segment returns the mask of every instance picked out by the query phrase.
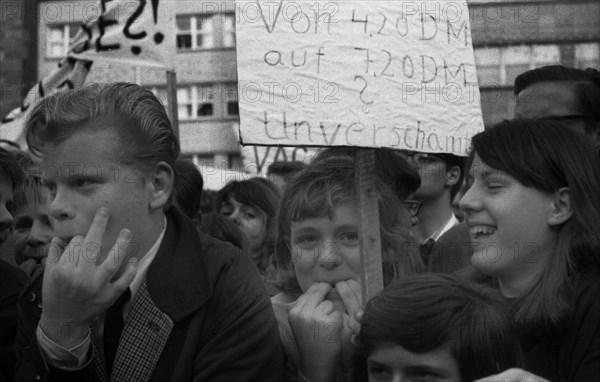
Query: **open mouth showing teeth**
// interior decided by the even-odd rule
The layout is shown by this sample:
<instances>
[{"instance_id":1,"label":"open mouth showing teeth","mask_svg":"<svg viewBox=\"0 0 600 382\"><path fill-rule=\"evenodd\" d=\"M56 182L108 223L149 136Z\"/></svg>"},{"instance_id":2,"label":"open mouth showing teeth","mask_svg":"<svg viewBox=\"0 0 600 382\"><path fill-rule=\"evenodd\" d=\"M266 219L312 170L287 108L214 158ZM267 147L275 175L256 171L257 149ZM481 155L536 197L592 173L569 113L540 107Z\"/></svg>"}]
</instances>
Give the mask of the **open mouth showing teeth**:
<instances>
[{"instance_id":1,"label":"open mouth showing teeth","mask_svg":"<svg viewBox=\"0 0 600 382\"><path fill-rule=\"evenodd\" d=\"M486 237L495 233L496 229L496 228L488 226L475 226L470 228L470 232L471 236L475 239L478 239Z\"/></svg>"}]
</instances>

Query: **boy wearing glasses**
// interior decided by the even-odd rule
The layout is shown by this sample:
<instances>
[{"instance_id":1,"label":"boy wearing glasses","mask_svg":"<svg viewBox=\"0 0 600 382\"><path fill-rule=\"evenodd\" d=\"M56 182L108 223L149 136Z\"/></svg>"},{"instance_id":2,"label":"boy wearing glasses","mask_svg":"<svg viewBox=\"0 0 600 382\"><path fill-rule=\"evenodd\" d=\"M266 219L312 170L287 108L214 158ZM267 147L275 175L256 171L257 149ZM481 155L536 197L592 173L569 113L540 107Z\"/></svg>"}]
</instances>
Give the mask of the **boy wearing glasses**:
<instances>
[{"instance_id":1,"label":"boy wearing glasses","mask_svg":"<svg viewBox=\"0 0 600 382\"><path fill-rule=\"evenodd\" d=\"M428 271L451 273L469 264L471 255L470 238L467 226L460 223L454 214L452 206L452 201L462 185L464 158L449 154L434 154L406 151L403 154L419 173L421 177L421 185L414 194L414 199L420 200L421 204L418 210L418 222L413 229L417 242L421 244L421 257Z\"/></svg>"}]
</instances>

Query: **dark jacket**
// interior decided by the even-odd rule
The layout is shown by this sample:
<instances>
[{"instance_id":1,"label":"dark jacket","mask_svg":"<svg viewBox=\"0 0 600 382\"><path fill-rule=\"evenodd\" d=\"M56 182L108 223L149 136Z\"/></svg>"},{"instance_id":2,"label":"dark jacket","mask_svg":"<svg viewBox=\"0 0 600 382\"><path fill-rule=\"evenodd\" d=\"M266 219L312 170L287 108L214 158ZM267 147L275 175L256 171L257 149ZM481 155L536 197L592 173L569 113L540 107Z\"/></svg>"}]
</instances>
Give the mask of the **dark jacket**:
<instances>
[{"instance_id":1,"label":"dark jacket","mask_svg":"<svg viewBox=\"0 0 600 382\"><path fill-rule=\"evenodd\" d=\"M17 296L26 283L27 279L26 275L20 269L0 259L0 381L7 381L12 378L15 361L15 353L14 348L17 324Z\"/></svg>"},{"instance_id":2,"label":"dark jacket","mask_svg":"<svg viewBox=\"0 0 600 382\"><path fill-rule=\"evenodd\" d=\"M158 252L149 268L145 279L132 301L117 351L110 381L176 381L280 381L283 368L283 355L276 322L268 295L255 268L241 251L230 245L198 233L189 219L172 207L167 214L167 230ZM28 327L19 329L19 366L16 381L36 380L36 375L47 381L109 381L104 361L92 324L92 360L81 370L71 372L55 369L44 361L35 336L35 329L41 310L31 306L21 306L19 322ZM27 293L36 293L32 290L23 293L24 299L21 303L27 304Z\"/></svg>"},{"instance_id":3,"label":"dark jacket","mask_svg":"<svg viewBox=\"0 0 600 382\"><path fill-rule=\"evenodd\" d=\"M473 254L473 249L471 243L471 239L468 226L464 222L456 225L446 232L437 240L433 246L432 251L427 263L425 265L428 272L437 272L450 274L458 270L471 264L471 258Z\"/></svg>"}]
</instances>

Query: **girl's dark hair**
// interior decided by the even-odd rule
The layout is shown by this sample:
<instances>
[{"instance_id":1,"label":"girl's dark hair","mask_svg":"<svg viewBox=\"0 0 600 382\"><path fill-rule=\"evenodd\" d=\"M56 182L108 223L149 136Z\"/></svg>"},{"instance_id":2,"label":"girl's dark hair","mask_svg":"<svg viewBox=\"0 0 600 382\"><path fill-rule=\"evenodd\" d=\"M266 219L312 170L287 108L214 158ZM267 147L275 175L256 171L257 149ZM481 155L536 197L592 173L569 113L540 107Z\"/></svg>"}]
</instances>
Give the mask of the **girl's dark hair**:
<instances>
[{"instance_id":1,"label":"girl's dark hair","mask_svg":"<svg viewBox=\"0 0 600 382\"><path fill-rule=\"evenodd\" d=\"M357 203L354 160L348 157L327 157L314 161L292 182L288 184L280 203L277 244L275 260L283 288L292 293L302 293L295 276L294 265L295 257L291 243L291 221L300 221L307 218L327 216L331 218L336 208L346 203ZM416 246L407 232L402 231L400 217L400 201L391 189L377 177L376 184L378 199L384 283L401 276L423 271L423 264L416 250Z\"/></svg>"},{"instance_id":2,"label":"girl's dark hair","mask_svg":"<svg viewBox=\"0 0 600 382\"><path fill-rule=\"evenodd\" d=\"M600 235L598 229L600 225L600 199L597 194L600 189L600 161L590 144L585 139L583 135L575 133L557 122L542 119L538 120L528 120L524 119L504 122L474 136L472 140L472 151L467 162L467 169L472 166L475 154L488 166L511 176L526 187L532 187L543 192L553 193L564 187L569 188L572 214L569 220L558 227L558 241L550 260L529 293L518 299L515 306L515 318L518 324L537 322L557 324L570 308L569 295L571 276L580 269L592 264L599 264Z\"/></svg>"},{"instance_id":3,"label":"girl's dark hair","mask_svg":"<svg viewBox=\"0 0 600 382\"><path fill-rule=\"evenodd\" d=\"M367 303L357 341L353 374L354 381L368 381L367 358L380 345L399 345L412 353L426 353L448 344L450 350L460 369L461 380L470 381L498 373L509 368L523 366L523 357L520 345L513 331L513 323L510 311L506 308L498 291L484 287L474 287L454 276L433 273L409 276L390 284Z\"/></svg>"},{"instance_id":4,"label":"girl's dark hair","mask_svg":"<svg viewBox=\"0 0 600 382\"><path fill-rule=\"evenodd\" d=\"M228 242L241 249L244 249L244 235L237 225L229 219L215 211L202 215L201 222L198 227L199 231L203 232L213 237L222 241Z\"/></svg>"},{"instance_id":5,"label":"girl's dark hair","mask_svg":"<svg viewBox=\"0 0 600 382\"><path fill-rule=\"evenodd\" d=\"M239 202L253 207L263 212L266 218L266 228L267 234L264 242L260 248L250 248L251 252L260 254L254 260L259 270L264 271L272 261L273 254L276 241L276 225L280 196L277 187L267 180L262 178L252 178L247 180L237 181L230 182L218 192L216 202L216 209L218 212L229 197L233 197Z\"/></svg>"}]
</instances>

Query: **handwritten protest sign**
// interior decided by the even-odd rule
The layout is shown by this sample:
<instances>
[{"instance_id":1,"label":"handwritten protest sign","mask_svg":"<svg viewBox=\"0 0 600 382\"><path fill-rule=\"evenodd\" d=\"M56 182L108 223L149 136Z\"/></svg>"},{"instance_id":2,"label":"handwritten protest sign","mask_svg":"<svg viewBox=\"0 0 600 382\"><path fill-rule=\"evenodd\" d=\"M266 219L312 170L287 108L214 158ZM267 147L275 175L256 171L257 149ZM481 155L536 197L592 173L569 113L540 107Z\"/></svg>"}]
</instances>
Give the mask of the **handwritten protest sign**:
<instances>
[{"instance_id":1,"label":"handwritten protest sign","mask_svg":"<svg viewBox=\"0 0 600 382\"><path fill-rule=\"evenodd\" d=\"M470 138L483 128L467 7L466 2L444 1L411 2L407 1L242 1L237 2L237 46L240 110L240 135L243 144L294 146L342 146L383 147L464 155L470 144Z\"/></svg>"},{"instance_id":2,"label":"handwritten protest sign","mask_svg":"<svg viewBox=\"0 0 600 382\"><path fill-rule=\"evenodd\" d=\"M178 5L175 1L153 0L149 1L143 0L132 1L128 0L100 0L100 15L91 22L83 24L81 33L77 35L70 55L77 58L92 60L109 60L115 62L129 63L133 65L160 68L170 70L174 68L176 53L174 41L175 33L174 7Z\"/></svg>"}]
</instances>

